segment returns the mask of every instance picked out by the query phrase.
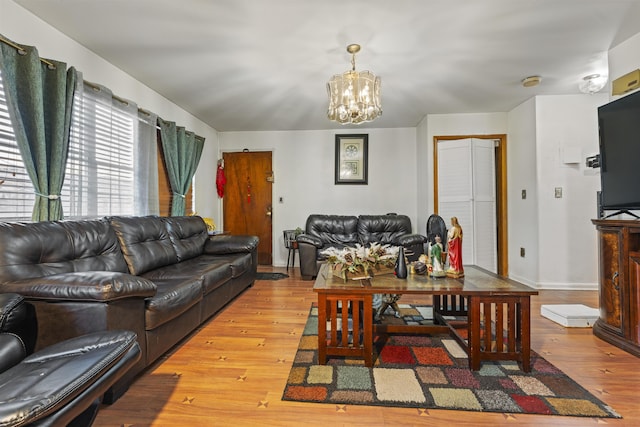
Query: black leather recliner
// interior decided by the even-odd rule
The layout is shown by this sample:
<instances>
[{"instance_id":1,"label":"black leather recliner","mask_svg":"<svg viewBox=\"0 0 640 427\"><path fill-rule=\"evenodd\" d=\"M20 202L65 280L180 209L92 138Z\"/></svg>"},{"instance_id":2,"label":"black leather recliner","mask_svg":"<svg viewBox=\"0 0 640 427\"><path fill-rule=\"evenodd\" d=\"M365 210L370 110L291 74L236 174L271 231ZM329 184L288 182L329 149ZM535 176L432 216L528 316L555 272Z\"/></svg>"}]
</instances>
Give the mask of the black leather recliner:
<instances>
[{"instance_id":1,"label":"black leather recliner","mask_svg":"<svg viewBox=\"0 0 640 427\"><path fill-rule=\"evenodd\" d=\"M0 427L30 426L91 426L104 393L133 366L140 356L140 352L135 333L128 331L108 331L89 334L66 340L32 353L34 347L37 324L33 309L17 294L0 294Z\"/></svg>"}]
</instances>

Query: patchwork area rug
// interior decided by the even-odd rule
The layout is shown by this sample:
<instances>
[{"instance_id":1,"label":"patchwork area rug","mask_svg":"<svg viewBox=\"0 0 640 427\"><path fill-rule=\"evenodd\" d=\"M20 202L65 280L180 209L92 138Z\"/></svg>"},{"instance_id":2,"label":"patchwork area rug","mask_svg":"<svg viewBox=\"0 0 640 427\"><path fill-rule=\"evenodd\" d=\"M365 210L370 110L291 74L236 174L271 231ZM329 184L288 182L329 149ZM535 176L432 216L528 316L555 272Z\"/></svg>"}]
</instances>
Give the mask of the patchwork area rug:
<instances>
[{"instance_id":1,"label":"patchwork area rug","mask_svg":"<svg viewBox=\"0 0 640 427\"><path fill-rule=\"evenodd\" d=\"M360 359L329 357L326 365L318 365L317 342L317 308L313 305L282 397L283 400L341 404L368 405L513 413L540 414L606 418L621 418L614 410L598 399L538 354L532 351L531 373L522 372L516 362L483 362L480 371L469 371L467 355L454 339L447 335L390 335L387 340L377 339L375 345L374 368L367 368ZM430 307L400 305L401 318L392 321L425 323Z\"/></svg>"},{"instance_id":2,"label":"patchwork area rug","mask_svg":"<svg viewBox=\"0 0 640 427\"><path fill-rule=\"evenodd\" d=\"M257 272L256 280L278 280L286 278L290 277L288 275L283 273L261 272Z\"/></svg>"}]
</instances>

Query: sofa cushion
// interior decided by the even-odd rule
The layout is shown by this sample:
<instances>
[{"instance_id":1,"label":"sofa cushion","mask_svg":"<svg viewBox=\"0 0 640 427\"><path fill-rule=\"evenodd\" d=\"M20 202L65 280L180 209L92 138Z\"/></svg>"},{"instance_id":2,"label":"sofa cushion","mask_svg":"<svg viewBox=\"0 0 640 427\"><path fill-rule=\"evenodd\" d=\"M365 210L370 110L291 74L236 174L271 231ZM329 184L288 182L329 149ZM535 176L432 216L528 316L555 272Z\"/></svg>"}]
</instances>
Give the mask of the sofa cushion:
<instances>
[{"instance_id":1,"label":"sofa cushion","mask_svg":"<svg viewBox=\"0 0 640 427\"><path fill-rule=\"evenodd\" d=\"M202 254L205 243L208 238L208 234L206 225L200 216L183 216L181 217L167 217L162 219L166 224L169 236L176 252L179 262L193 258Z\"/></svg>"},{"instance_id":2,"label":"sofa cushion","mask_svg":"<svg viewBox=\"0 0 640 427\"><path fill-rule=\"evenodd\" d=\"M358 218L354 216L324 215L314 214L307 218L305 233L319 238L323 243L325 247L334 246L354 245L359 242L358 233Z\"/></svg>"},{"instance_id":3,"label":"sofa cushion","mask_svg":"<svg viewBox=\"0 0 640 427\"><path fill-rule=\"evenodd\" d=\"M131 274L140 275L150 270L178 262L178 257L164 221L160 217L149 216L145 217L112 217L110 221L122 248L122 252Z\"/></svg>"},{"instance_id":4,"label":"sofa cushion","mask_svg":"<svg viewBox=\"0 0 640 427\"><path fill-rule=\"evenodd\" d=\"M182 278L173 277L152 280L157 288L157 292L155 296L146 299L145 322L145 330L151 330L177 317L202 300L202 281L199 277Z\"/></svg>"},{"instance_id":5,"label":"sofa cushion","mask_svg":"<svg viewBox=\"0 0 640 427\"><path fill-rule=\"evenodd\" d=\"M412 230L411 221L409 217L405 215L360 215L358 223L358 233L360 237L360 244L367 245L373 242L383 244L398 245L398 238L404 235L411 234Z\"/></svg>"},{"instance_id":6,"label":"sofa cushion","mask_svg":"<svg viewBox=\"0 0 640 427\"><path fill-rule=\"evenodd\" d=\"M253 263L253 258L251 253L238 253L236 254L221 255L215 256L215 259L230 264L233 278L239 277L252 269Z\"/></svg>"},{"instance_id":7,"label":"sofa cushion","mask_svg":"<svg viewBox=\"0 0 640 427\"><path fill-rule=\"evenodd\" d=\"M100 271L129 272L115 234L106 219L99 220L39 222L35 223L0 223L0 281L7 281L47 276L62 273L89 271Z\"/></svg>"},{"instance_id":8,"label":"sofa cushion","mask_svg":"<svg viewBox=\"0 0 640 427\"><path fill-rule=\"evenodd\" d=\"M201 279L203 284L203 293L206 295L214 289L222 285L232 278L232 270L227 259L222 259L218 256L211 256L203 255L186 261L152 270L144 274L143 277L152 281L160 279L197 277Z\"/></svg>"}]
</instances>

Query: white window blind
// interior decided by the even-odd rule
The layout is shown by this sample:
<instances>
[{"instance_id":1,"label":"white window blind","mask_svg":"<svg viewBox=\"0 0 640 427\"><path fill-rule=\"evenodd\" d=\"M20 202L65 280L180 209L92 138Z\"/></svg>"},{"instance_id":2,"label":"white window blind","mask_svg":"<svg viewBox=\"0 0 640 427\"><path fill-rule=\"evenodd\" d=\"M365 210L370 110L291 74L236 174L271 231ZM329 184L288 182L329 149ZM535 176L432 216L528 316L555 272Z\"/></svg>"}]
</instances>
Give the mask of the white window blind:
<instances>
[{"instance_id":1,"label":"white window blind","mask_svg":"<svg viewBox=\"0 0 640 427\"><path fill-rule=\"evenodd\" d=\"M134 215L134 139L137 135L138 117L136 104L123 102L114 98L108 89L84 83L76 91L72 116L70 144L65 179L62 192L62 201L65 218L91 218L107 215Z\"/></svg>"},{"instance_id":2,"label":"white window blind","mask_svg":"<svg viewBox=\"0 0 640 427\"><path fill-rule=\"evenodd\" d=\"M27 221L31 219L35 198L33 186L25 168L16 141L11 120L9 116L6 97L2 80L2 75L0 71L0 221L16 221L20 220Z\"/></svg>"},{"instance_id":3,"label":"white window blind","mask_svg":"<svg viewBox=\"0 0 640 427\"><path fill-rule=\"evenodd\" d=\"M106 88L84 82L80 78L74 97L69 152L61 198L65 219L93 218L110 215L139 215L158 214L158 187L155 114L139 114L135 103L118 99ZM35 199L33 186L24 166L16 141L0 72L0 221L30 221Z\"/></svg>"}]
</instances>

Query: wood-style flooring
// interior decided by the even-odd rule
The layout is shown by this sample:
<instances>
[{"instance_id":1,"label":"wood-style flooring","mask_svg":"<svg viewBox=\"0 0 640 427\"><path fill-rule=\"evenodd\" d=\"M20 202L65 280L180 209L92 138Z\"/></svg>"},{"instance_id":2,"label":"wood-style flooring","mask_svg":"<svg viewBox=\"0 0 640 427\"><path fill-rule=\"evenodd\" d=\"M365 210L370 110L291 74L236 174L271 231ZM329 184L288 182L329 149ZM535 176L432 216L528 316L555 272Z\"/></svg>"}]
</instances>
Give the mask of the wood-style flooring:
<instances>
[{"instance_id":1,"label":"wood-style flooring","mask_svg":"<svg viewBox=\"0 0 640 427\"><path fill-rule=\"evenodd\" d=\"M439 410L318 404L282 401L281 397L310 307L317 297L312 290L313 282L300 280L299 269L288 269L289 278L277 281L259 281L157 363L145 371L116 403L101 408L93 426L399 426L597 426L640 426L640 359L594 337L590 328L565 328L540 316L540 304L582 304L597 308L598 291L541 291L539 296L532 297L532 348L622 415L624 419L599 419L557 416L543 416ZM429 296L412 297L403 296L403 303L429 303ZM286 272L284 268L261 267L260 271Z\"/></svg>"}]
</instances>

